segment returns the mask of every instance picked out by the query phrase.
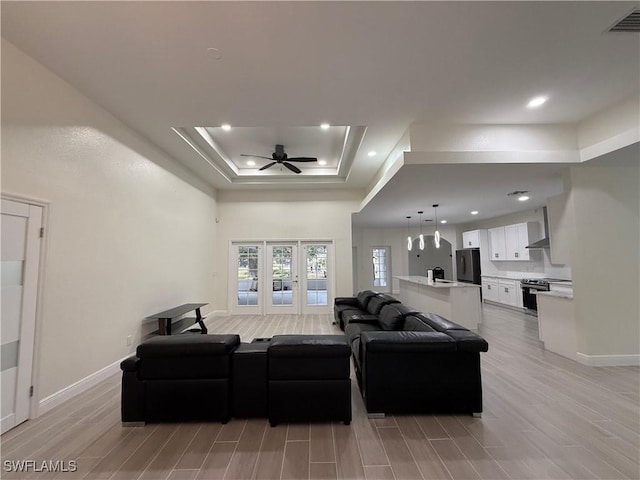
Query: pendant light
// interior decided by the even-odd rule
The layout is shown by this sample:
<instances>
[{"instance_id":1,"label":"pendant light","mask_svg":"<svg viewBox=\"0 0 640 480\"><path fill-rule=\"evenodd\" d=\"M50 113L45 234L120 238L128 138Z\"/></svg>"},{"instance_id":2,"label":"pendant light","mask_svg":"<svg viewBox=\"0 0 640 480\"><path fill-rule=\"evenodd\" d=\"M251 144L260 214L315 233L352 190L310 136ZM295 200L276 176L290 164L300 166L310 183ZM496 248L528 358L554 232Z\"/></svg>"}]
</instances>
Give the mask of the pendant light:
<instances>
[{"instance_id":1,"label":"pendant light","mask_svg":"<svg viewBox=\"0 0 640 480\"><path fill-rule=\"evenodd\" d=\"M423 211L418 211L420 224L420 225L419 246L420 250L424 250L425 246L424 236L422 232L422 217Z\"/></svg>"},{"instance_id":2,"label":"pendant light","mask_svg":"<svg viewBox=\"0 0 640 480\"><path fill-rule=\"evenodd\" d=\"M408 233L407 240L407 247L408 251L411 251L412 249L412 240L410 232L410 222L411 216L407 216L407 225L408 225L407 229Z\"/></svg>"},{"instance_id":3,"label":"pendant light","mask_svg":"<svg viewBox=\"0 0 640 480\"><path fill-rule=\"evenodd\" d=\"M438 231L437 208L440 204L433 204L435 216L436 228L434 236L434 243L436 248L440 248L440 232Z\"/></svg>"}]
</instances>

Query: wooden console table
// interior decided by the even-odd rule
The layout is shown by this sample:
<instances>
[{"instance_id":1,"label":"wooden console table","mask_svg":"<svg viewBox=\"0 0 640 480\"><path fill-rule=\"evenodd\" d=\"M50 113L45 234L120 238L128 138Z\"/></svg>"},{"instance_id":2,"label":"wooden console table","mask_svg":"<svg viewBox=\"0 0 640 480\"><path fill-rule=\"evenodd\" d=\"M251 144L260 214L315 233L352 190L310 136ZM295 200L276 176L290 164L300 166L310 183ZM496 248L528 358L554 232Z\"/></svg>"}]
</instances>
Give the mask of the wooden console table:
<instances>
[{"instance_id":1,"label":"wooden console table","mask_svg":"<svg viewBox=\"0 0 640 480\"><path fill-rule=\"evenodd\" d=\"M189 312L195 310L196 316L195 318L189 318L181 319L179 323L184 324L192 320L200 326L202 334L207 334L208 332L203 320L200 309L203 306L207 305L207 303L191 303L187 304L184 304L148 317L150 319L157 319L159 327L158 333L161 335L172 335L172 321L176 318Z\"/></svg>"}]
</instances>

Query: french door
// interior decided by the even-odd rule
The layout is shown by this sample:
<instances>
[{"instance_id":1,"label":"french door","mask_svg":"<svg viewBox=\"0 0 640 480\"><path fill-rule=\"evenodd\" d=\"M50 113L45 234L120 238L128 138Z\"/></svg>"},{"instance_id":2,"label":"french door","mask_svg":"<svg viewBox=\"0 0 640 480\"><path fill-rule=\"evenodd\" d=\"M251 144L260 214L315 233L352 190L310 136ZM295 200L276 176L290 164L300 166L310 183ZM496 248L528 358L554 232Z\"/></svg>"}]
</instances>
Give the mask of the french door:
<instances>
[{"instance_id":1,"label":"french door","mask_svg":"<svg viewBox=\"0 0 640 480\"><path fill-rule=\"evenodd\" d=\"M298 295L299 291L297 244L277 244L267 244L266 266L265 271L266 281L265 298L266 296L265 309L265 314L295 314L299 313L299 306Z\"/></svg>"},{"instance_id":2,"label":"french door","mask_svg":"<svg viewBox=\"0 0 640 480\"><path fill-rule=\"evenodd\" d=\"M328 313L333 300L332 293L333 278L332 249L332 242L311 242L291 241L277 242L265 241L261 242L233 242L231 246L230 259L230 309L233 314L279 314Z\"/></svg>"}]
</instances>

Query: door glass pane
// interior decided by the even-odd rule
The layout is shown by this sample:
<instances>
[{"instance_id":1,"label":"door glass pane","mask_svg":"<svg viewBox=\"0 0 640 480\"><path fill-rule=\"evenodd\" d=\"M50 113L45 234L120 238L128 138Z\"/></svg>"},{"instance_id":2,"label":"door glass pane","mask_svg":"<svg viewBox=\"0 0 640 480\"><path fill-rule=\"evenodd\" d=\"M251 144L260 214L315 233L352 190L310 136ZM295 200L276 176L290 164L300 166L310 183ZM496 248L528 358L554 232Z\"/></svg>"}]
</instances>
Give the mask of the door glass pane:
<instances>
[{"instance_id":1,"label":"door glass pane","mask_svg":"<svg viewBox=\"0 0 640 480\"><path fill-rule=\"evenodd\" d=\"M238 283L237 290L238 306L254 305L258 305L258 250L258 246L237 246L238 250L237 279Z\"/></svg>"},{"instance_id":2,"label":"door glass pane","mask_svg":"<svg viewBox=\"0 0 640 480\"><path fill-rule=\"evenodd\" d=\"M387 267L387 248L372 248L373 273L374 283L374 287L386 287L388 278L387 275L388 268Z\"/></svg>"},{"instance_id":3,"label":"door glass pane","mask_svg":"<svg viewBox=\"0 0 640 480\"><path fill-rule=\"evenodd\" d=\"M305 247L306 255L306 265L307 305L328 305L327 294L327 284L328 252L327 245L309 245Z\"/></svg>"},{"instance_id":4,"label":"door glass pane","mask_svg":"<svg viewBox=\"0 0 640 480\"><path fill-rule=\"evenodd\" d=\"M289 246L274 246L272 249L272 280L273 284L272 305L292 305L293 301L292 288L292 255L293 247Z\"/></svg>"}]
</instances>

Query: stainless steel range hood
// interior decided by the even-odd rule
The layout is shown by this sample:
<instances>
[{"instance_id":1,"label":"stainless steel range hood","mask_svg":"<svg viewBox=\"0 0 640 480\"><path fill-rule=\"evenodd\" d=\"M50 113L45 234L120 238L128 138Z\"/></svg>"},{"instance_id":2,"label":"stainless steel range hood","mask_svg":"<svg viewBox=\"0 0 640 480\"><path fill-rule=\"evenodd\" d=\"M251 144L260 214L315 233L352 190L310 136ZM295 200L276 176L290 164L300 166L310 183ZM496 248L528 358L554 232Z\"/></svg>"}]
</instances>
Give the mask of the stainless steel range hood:
<instances>
[{"instance_id":1,"label":"stainless steel range hood","mask_svg":"<svg viewBox=\"0 0 640 480\"><path fill-rule=\"evenodd\" d=\"M530 249L539 249L550 248L550 243L548 235L549 235L549 228L547 210L547 206L543 207L544 229L544 238L541 239L526 246L525 248Z\"/></svg>"}]
</instances>

